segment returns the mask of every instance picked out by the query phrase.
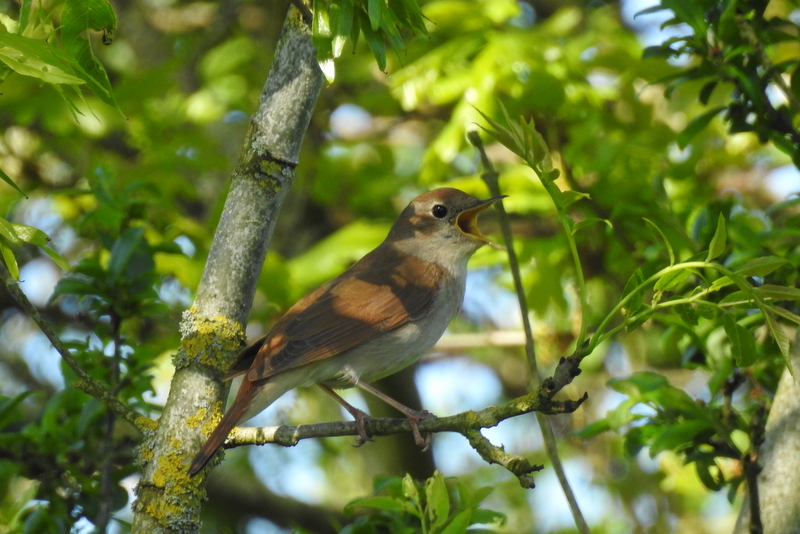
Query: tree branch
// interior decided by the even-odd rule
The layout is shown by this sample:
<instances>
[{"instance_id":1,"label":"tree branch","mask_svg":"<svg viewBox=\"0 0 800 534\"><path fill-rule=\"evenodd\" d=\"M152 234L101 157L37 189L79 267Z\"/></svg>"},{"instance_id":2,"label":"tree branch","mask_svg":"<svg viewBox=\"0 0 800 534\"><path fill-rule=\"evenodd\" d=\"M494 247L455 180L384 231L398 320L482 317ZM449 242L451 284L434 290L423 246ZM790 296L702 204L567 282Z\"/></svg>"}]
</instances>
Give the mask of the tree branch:
<instances>
[{"instance_id":1,"label":"tree branch","mask_svg":"<svg viewBox=\"0 0 800 534\"><path fill-rule=\"evenodd\" d=\"M208 428L217 425L229 389L222 376L245 341L244 328L279 210L293 180L301 145L324 80L318 64L310 30L295 7L288 12L258 107L253 116L231 184L193 305L184 315L181 325L181 344L173 360L176 368L167 402L155 432L145 440L139 450L139 461L143 467L137 490L132 531L137 534L186 533L198 532L207 471L201 476L190 478L186 467L206 439Z\"/></svg>"},{"instance_id":2,"label":"tree branch","mask_svg":"<svg viewBox=\"0 0 800 534\"><path fill-rule=\"evenodd\" d=\"M518 298L526 339L526 356L530 371L530 384L534 387L540 383L534 348L534 342L525 292L516 255L508 216L501 201L495 206L499 214L499 221L509 258L509 264ZM547 454L551 462L568 503L579 532L586 534L590 532L570 485L558 453L555 435L549 419L540 412L537 417L542 434ZM584 355L581 351L585 348L586 343L569 358L562 358L553 376L543 381L538 393L546 398L550 398L580 373L579 364ZM501 195L498 179L499 175L487 155L478 131L471 131L468 135L469 140L479 152L484 169L482 177L493 196ZM580 264L574 242L571 242L581 293L582 319L579 339L583 340L586 327L586 299ZM532 487L533 481L528 472L523 475L517 475L523 487ZM583 400L588 397L585 393Z\"/></svg>"},{"instance_id":3,"label":"tree branch","mask_svg":"<svg viewBox=\"0 0 800 534\"><path fill-rule=\"evenodd\" d=\"M427 433L444 432L455 432L463 434L470 431L493 427L506 419L533 412L538 412L550 415L574 412L589 397L585 395L578 400L553 401L535 393L516 398L504 405L490 407L477 411L468 411L450 416L425 418L418 422L419 431ZM227 449L247 445L260 445L271 443L289 447L304 439L326 437L349 436L359 436L355 420L304 425L291 425L268 427L237 427L230 435L223 446ZM412 432L407 418L370 418L365 421L365 427L369 436L383 436L407 432Z\"/></svg>"},{"instance_id":4,"label":"tree branch","mask_svg":"<svg viewBox=\"0 0 800 534\"><path fill-rule=\"evenodd\" d=\"M79 378L73 385L103 403L106 407L117 415L130 423L139 430L143 432L153 428L154 422L147 417L138 413L131 409L105 388L103 384L91 377L82 367L58 336L54 328L28 299L18 284L11 276L4 262L0 261L0 276L3 280L7 290L25 312L37 325L66 363Z\"/></svg>"}]
</instances>

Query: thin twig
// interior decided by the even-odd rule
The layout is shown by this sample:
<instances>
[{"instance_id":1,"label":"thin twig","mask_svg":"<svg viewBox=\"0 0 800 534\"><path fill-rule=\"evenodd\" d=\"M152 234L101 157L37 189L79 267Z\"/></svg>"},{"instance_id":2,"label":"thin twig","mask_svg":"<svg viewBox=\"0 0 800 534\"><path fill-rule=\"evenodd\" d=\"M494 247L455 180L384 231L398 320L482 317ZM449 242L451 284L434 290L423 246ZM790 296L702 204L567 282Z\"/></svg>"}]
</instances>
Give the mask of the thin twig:
<instances>
[{"instance_id":1,"label":"thin twig","mask_svg":"<svg viewBox=\"0 0 800 534\"><path fill-rule=\"evenodd\" d=\"M471 445L487 463L493 463L501 465L516 476L522 486L527 489L531 489L535 487L535 482L530 473L541 471L544 467L540 465L531 465L527 459L507 453L502 446L499 447L494 445L478 430L470 430L463 433Z\"/></svg>"},{"instance_id":2,"label":"thin twig","mask_svg":"<svg viewBox=\"0 0 800 534\"><path fill-rule=\"evenodd\" d=\"M0 260L0 276L3 280L8 291L45 335L62 358L78 377L74 386L100 401L108 408L141 431L153 429L153 421L147 417L137 413L111 394L105 387L86 372L57 335L52 325L42 316L38 310L28 299L17 283L11 276L5 264Z\"/></svg>"},{"instance_id":3,"label":"thin twig","mask_svg":"<svg viewBox=\"0 0 800 534\"><path fill-rule=\"evenodd\" d=\"M502 203L498 201L495 205L498 211L501 230L508 253L510 269L513 277L527 340L525 348L531 376L530 380L532 386L540 384L541 380L536 362L532 330L529 319L529 312L518 261L514 248L513 236L511 232L509 220ZM543 437L545 448L571 510L577 529L583 534L591 533L567 478L564 468L559 456L555 435L550 419L537 412L537 418ZM479 152L484 169L482 178L489 188L491 196L500 196L500 192L497 173L487 155L479 134L474 130L468 133L469 140ZM548 379L541 390L552 390L555 386L552 379ZM576 367L566 374L569 381L581 371ZM561 363L570 362L566 359L562 359ZM582 324L582 339L585 326Z\"/></svg>"}]
</instances>

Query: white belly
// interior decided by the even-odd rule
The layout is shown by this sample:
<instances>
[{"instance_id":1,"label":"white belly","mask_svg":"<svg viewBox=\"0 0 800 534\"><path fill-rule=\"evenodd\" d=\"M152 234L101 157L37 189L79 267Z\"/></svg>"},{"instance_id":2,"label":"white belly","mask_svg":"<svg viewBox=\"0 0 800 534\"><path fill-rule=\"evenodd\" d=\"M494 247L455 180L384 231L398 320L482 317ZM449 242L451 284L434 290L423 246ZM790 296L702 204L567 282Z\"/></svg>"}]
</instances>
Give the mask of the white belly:
<instances>
[{"instance_id":1,"label":"white belly","mask_svg":"<svg viewBox=\"0 0 800 534\"><path fill-rule=\"evenodd\" d=\"M318 377L316 381L338 388L351 387L355 381L371 382L395 373L415 363L431 349L441 337L450 322L460 309L464 294L464 278L452 280L440 290L429 314L420 320L384 334L360 346L331 358L314 374Z\"/></svg>"}]
</instances>

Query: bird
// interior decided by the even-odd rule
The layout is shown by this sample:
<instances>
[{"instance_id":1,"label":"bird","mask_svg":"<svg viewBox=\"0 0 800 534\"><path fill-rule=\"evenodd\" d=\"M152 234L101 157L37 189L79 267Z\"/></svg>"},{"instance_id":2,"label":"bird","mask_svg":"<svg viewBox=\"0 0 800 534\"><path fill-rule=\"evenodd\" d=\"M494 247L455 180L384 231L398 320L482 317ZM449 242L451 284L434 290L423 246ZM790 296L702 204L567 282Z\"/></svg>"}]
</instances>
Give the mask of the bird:
<instances>
[{"instance_id":1,"label":"bird","mask_svg":"<svg viewBox=\"0 0 800 534\"><path fill-rule=\"evenodd\" d=\"M460 309L464 295L468 260L483 245L495 246L476 226L478 214L505 196L498 196L482 200L455 188L439 188L425 193L412 200L397 218L384 241L337 277L312 291L291 307L274 325L269 332L242 351L224 379L245 375L234 400L191 463L188 473L193 476L200 472L223 444L234 427L259 413L290 389L316 384L342 404L356 419L362 441L369 439L364 428L364 419L368 416L345 401L333 390L357 386L383 399L406 415L418 445L424 443L417 428L417 421L432 414L407 408L368 384L397 372L417 361L433 347Z\"/></svg>"}]
</instances>

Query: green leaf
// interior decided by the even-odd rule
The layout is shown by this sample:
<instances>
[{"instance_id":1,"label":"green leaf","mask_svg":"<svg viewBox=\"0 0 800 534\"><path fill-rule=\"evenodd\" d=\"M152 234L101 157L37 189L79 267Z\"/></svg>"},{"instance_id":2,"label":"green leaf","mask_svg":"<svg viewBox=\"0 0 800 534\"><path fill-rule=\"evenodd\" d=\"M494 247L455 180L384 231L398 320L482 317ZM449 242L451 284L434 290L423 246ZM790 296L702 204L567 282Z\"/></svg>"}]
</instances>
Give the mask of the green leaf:
<instances>
[{"instance_id":1,"label":"green leaf","mask_svg":"<svg viewBox=\"0 0 800 534\"><path fill-rule=\"evenodd\" d=\"M381 25L382 17L386 6L385 5L386 0L368 0L368 11L370 26L373 31L377 32Z\"/></svg>"},{"instance_id":2,"label":"green leaf","mask_svg":"<svg viewBox=\"0 0 800 534\"><path fill-rule=\"evenodd\" d=\"M600 434L611 430L611 427L609 423L606 419L600 419L572 432L572 436L573 436L579 439L588 440Z\"/></svg>"},{"instance_id":3,"label":"green leaf","mask_svg":"<svg viewBox=\"0 0 800 534\"><path fill-rule=\"evenodd\" d=\"M114 243L112 247L107 269L111 277L111 280L118 280L127 267L130 260L136 250L142 242L144 230L143 228L127 228Z\"/></svg>"},{"instance_id":4,"label":"green leaf","mask_svg":"<svg viewBox=\"0 0 800 534\"><path fill-rule=\"evenodd\" d=\"M16 183L0 168L0 180L2 180L15 189L26 198L29 198Z\"/></svg>"},{"instance_id":5,"label":"green leaf","mask_svg":"<svg viewBox=\"0 0 800 534\"><path fill-rule=\"evenodd\" d=\"M796 324L800 325L800 316L797 315L784 308L774 305L769 307L770 310L776 314L795 323Z\"/></svg>"},{"instance_id":6,"label":"green leaf","mask_svg":"<svg viewBox=\"0 0 800 534\"><path fill-rule=\"evenodd\" d=\"M368 46L372 52L381 71L386 71L386 50L384 40L381 33L371 28L368 19L365 25L362 21L361 29ZM367 17L362 13L361 19Z\"/></svg>"},{"instance_id":7,"label":"green leaf","mask_svg":"<svg viewBox=\"0 0 800 534\"><path fill-rule=\"evenodd\" d=\"M670 243L663 231L652 221L646 218L642 219L653 228L658 234L662 240L667 250L670 260L669 266L674 265L675 261L675 257L674 252Z\"/></svg>"},{"instance_id":8,"label":"green leaf","mask_svg":"<svg viewBox=\"0 0 800 534\"><path fill-rule=\"evenodd\" d=\"M622 295L623 298L629 295L639 286L644 283L644 277L641 271L641 269L637 268L627 282L623 290ZM636 294L632 294L631 297L626 306L625 313L626 317L629 317L644 307L640 289Z\"/></svg>"},{"instance_id":9,"label":"green leaf","mask_svg":"<svg viewBox=\"0 0 800 534\"><path fill-rule=\"evenodd\" d=\"M489 524L496 523L503 526L507 520L507 516L503 513L491 510L481 509L477 509L473 511L471 522L474 524ZM470 529L470 532L475 532L475 529ZM496 531L488 531L493 533Z\"/></svg>"},{"instance_id":10,"label":"green leaf","mask_svg":"<svg viewBox=\"0 0 800 534\"><path fill-rule=\"evenodd\" d=\"M87 30L102 31L106 33L115 31L117 23L113 9L107 0L66 0L61 17L61 32L64 45L67 51L77 62L81 68L78 72L78 76L85 81L90 90L105 103L119 109L114 97L110 82L103 66L95 57L91 49L90 41L82 35Z\"/></svg>"},{"instance_id":11,"label":"green leaf","mask_svg":"<svg viewBox=\"0 0 800 534\"><path fill-rule=\"evenodd\" d=\"M358 508L373 508L381 510L402 512L406 509L406 505L403 500L384 496L369 496L357 499L347 504L343 510L344 514L351 517Z\"/></svg>"},{"instance_id":12,"label":"green leaf","mask_svg":"<svg viewBox=\"0 0 800 534\"><path fill-rule=\"evenodd\" d=\"M22 246L23 242L17 234L14 225L5 219L0 216L0 236L4 238L8 242L8 246L9 245L16 248Z\"/></svg>"},{"instance_id":13,"label":"green leaf","mask_svg":"<svg viewBox=\"0 0 800 534\"><path fill-rule=\"evenodd\" d=\"M590 198L590 194L572 190L566 190L561 192L560 203L560 208L565 209L576 202L583 199Z\"/></svg>"},{"instance_id":14,"label":"green leaf","mask_svg":"<svg viewBox=\"0 0 800 534\"><path fill-rule=\"evenodd\" d=\"M782 354L785 360L787 367L792 371L790 352L790 343L787 335L780 324L777 322L770 309L761 309L764 313L766 323Z\"/></svg>"},{"instance_id":15,"label":"green leaf","mask_svg":"<svg viewBox=\"0 0 800 534\"><path fill-rule=\"evenodd\" d=\"M757 352L754 337L748 329L738 324L733 316L729 313L724 313L722 318L723 320L723 326L731 344L731 351L734 361L738 367L747 367L755 363L757 356Z\"/></svg>"},{"instance_id":16,"label":"green leaf","mask_svg":"<svg viewBox=\"0 0 800 534\"><path fill-rule=\"evenodd\" d=\"M660 433L650 445L650 453L651 457L655 457L658 453L668 450L679 452L688 444L692 442L698 435L704 432L713 432L713 429L708 421L695 419L692 419L668 426Z\"/></svg>"},{"instance_id":17,"label":"green leaf","mask_svg":"<svg viewBox=\"0 0 800 534\"><path fill-rule=\"evenodd\" d=\"M738 274L744 277L755 276L763 277L784 265L791 263L786 259L774 256L767 256L765 257L755 258L748 261L740 268L735 271Z\"/></svg>"},{"instance_id":18,"label":"green leaf","mask_svg":"<svg viewBox=\"0 0 800 534\"><path fill-rule=\"evenodd\" d=\"M427 512L432 528L436 529L445 523L450 511L450 505L449 498L443 475L437 471L432 477L427 480L425 485L427 508Z\"/></svg>"},{"instance_id":19,"label":"green leaf","mask_svg":"<svg viewBox=\"0 0 800 534\"><path fill-rule=\"evenodd\" d=\"M16 409L27 397L34 393L34 390L28 390L12 398L6 397L0 397L0 431L18 418L18 412Z\"/></svg>"},{"instance_id":20,"label":"green leaf","mask_svg":"<svg viewBox=\"0 0 800 534\"><path fill-rule=\"evenodd\" d=\"M404 13L407 23L412 30L416 30L420 32L424 35L428 35L428 31L425 25L423 16L418 3L418 0L400 0L400 4L393 7L399 11L402 9Z\"/></svg>"},{"instance_id":21,"label":"green leaf","mask_svg":"<svg viewBox=\"0 0 800 534\"><path fill-rule=\"evenodd\" d=\"M746 291L740 290L727 295L722 300L718 301L720 305L734 306L749 305L757 305L753 294L753 290Z\"/></svg>"},{"instance_id":22,"label":"green leaf","mask_svg":"<svg viewBox=\"0 0 800 534\"><path fill-rule=\"evenodd\" d=\"M63 270L69 272L73 269L72 268L68 261L64 258L57 252L51 248L47 246L40 246L39 248L55 263Z\"/></svg>"},{"instance_id":23,"label":"green leaf","mask_svg":"<svg viewBox=\"0 0 800 534\"><path fill-rule=\"evenodd\" d=\"M589 217L575 223L572 227L572 235L575 235L581 228L585 228L591 224L597 223L601 222L606 224L609 228L613 228L613 227L608 219L602 219L598 217Z\"/></svg>"},{"instance_id":24,"label":"green leaf","mask_svg":"<svg viewBox=\"0 0 800 534\"><path fill-rule=\"evenodd\" d=\"M717 491L722 488L724 481L721 474L718 474L718 478L716 478L711 474L710 470L712 467L717 468L717 467L713 459L709 458L703 458L705 459L695 461L695 466L698 476L706 487L713 491Z\"/></svg>"},{"instance_id":25,"label":"green leaf","mask_svg":"<svg viewBox=\"0 0 800 534\"><path fill-rule=\"evenodd\" d=\"M677 136L677 144L682 149L686 148L692 139L710 123L718 114L726 109L723 105L710 110L693 119L689 123Z\"/></svg>"},{"instance_id":26,"label":"green leaf","mask_svg":"<svg viewBox=\"0 0 800 534\"><path fill-rule=\"evenodd\" d=\"M53 293L50 298L50 302L54 301L57 297L66 294L72 294L81 296L86 295L92 295L97 294L100 289L96 283L87 277L80 275L70 275L60 279L55 288Z\"/></svg>"},{"instance_id":27,"label":"green leaf","mask_svg":"<svg viewBox=\"0 0 800 534\"><path fill-rule=\"evenodd\" d=\"M656 282L654 287L656 291L673 291L681 286L689 277L692 273L692 269L681 269L679 270L671 271L660 277Z\"/></svg>"},{"instance_id":28,"label":"green leaf","mask_svg":"<svg viewBox=\"0 0 800 534\"><path fill-rule=\"evenodd\" d=\"M355 11L353 0L334 0L330 6L329 15L331 32L333 36L332 47L333 58L339 57L343 51L344 45L349 37L353 26Z\"/></svg>"},{"instance_id":29,"label":"green leaf","mask_svg":"<svg viewBox=\"0 0 800 534\"><path fill-rule=\"evenodd\" d=\"M418 503L420 502L419 492L416 483L410 474L406 474L403 479L402 483L403 495L408 499Z\"/></svg>"},{"instance_id":30,"label":"green leaf","mask_svg":"<svg viewBox=\"0 0 800 534\"><path fill-rule=\"evenodd\" d=\"M5 32L0 32L0 61L19 74L36 78L51 84L69 84L76 85L85 84L84 80L74 75L74 67L78 67L77 63L67 54L44 41Z\"/></svg>"},{"instance_id":31,"label":"green leaf","mask_svg":"<svg viewBox=\"0 0 800 534\"><path fill-rule=\"evenodd\" d=\"M718 80L713 80L705 84L699 93L698 99L703 105L707 105L709 99L714 90L718 84Z\"/></svg>"},{"instance_id":32,"label":"green leaf","mask_svg":"<svg viewBox=\"0 0 800 534\"><path fill-rule=\"evenodd\" d=\"M765 284L754 289L759 296L777 301L793 300L794 301L800 300L800 288Z\"/></svg>"},{"instance_id":33,"label":"green leaf","mask_svg":"<svg viewBox=\"0 0 800 534\"><path fill-rule=\"evenodd\" d=\"M31 10L34 0L21 0L20 10L19 23L17 34L23 35L28 26L28 23L30 18Z\"/></svg>"},{"instance_id":34,"label":"green leaf","mask_svg":"<svg viewBox=\"0 0 800 534\"><path fill-rule=\"evenodd\" d=\"M696 326L699 322L699 315L691 304L679 304L672 307L672 308L678 315L685 324L691 326Z\"/></svg>"},{"instance_id":35,"label":"green leaf","mask_svg":"<svg viewBox=\"0 0 800 534\"><path fill-rule=\"evenodd\" d=\"M665 377L659 374L651 372L638 372L625 379L613 379L608 382L608 386L616 391L631 396L654 391L662 388L669 387L669 383Z\"/></svg>"},{"instance_id":36,"label":"green leaf","mask_svg":"<svg viewBox=\"0 0 800 534\"><path fill-rule=\"evenodd\" d=\"M726 222L724 217L721 213L718 218L718 222L717 227L709 247L709 252L706 261L710 261L720 256L724 252L726 245Z\"/></svg>"},{"instance_id":37,"label":"green leaf","mask_svg":"<svg viewBox=\"0 0 800 534\"><path fill-rule=\"evenodd\" d=\"M454 517L441 532L441 534L462 534L466 533L471 521L472 512L471 508L463 510Z\"/></svg>"},{"instance_id":38,"label":"green leaf","mask_svg":"<svg viewBox=\"0 0 800 534\"><path fill-rule=\"evenodd\" d=\"M9 223L13 228L16 235L22 242L28 243L39 246L46 245L51 240L44 232L36 228L25 225L13 223Z\"/></svg>"},{"instance_id":39,"label":"green leaf","mask_svg":"<svg viewBox=\"0 0 800 534\"><path fill-rule=\"evenodd\" d=\"M15 280L19 281L19 268L14 254L5 237L1 237L0 240L0 252L5 262L11 276Z\"/></svg>"}]
</instances>

